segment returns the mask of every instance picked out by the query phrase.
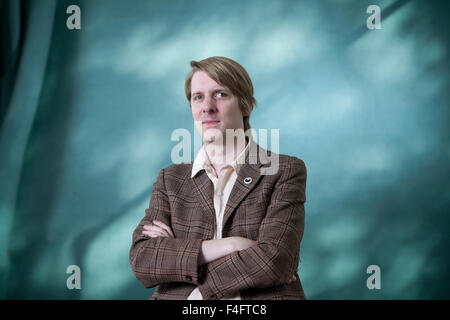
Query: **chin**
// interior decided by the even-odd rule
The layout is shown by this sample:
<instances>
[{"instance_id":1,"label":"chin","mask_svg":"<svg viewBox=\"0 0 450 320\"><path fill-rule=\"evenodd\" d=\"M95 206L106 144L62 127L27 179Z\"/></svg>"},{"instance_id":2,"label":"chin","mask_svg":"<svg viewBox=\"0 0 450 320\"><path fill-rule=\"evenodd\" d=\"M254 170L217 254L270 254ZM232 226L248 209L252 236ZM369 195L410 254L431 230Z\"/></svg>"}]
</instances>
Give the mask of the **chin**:
<instances>
[{"instance_id":1,"label":"chin","mask_svg":"<svg viewBox=\"0 0 450 320\"><path fill-rule=\"evenodd\" d=\"M210 129L206 129L203 133L203 141L206 143L216 142L223 141L223 132L216 128L208 128Z\"/></svg>"}]
</instances>

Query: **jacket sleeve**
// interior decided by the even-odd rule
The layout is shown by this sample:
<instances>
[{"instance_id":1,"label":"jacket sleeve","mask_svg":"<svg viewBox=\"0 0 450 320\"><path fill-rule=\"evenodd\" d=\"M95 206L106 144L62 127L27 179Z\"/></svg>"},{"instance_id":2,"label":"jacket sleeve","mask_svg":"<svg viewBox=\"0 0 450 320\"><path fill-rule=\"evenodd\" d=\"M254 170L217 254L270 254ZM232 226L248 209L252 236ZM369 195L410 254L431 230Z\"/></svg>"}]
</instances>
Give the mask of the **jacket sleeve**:
<instances>
[{"instance_id":1,"label":"jacket sleeve","mask_svg":"<svg viewBox=\"0 0 450 320\"><path fill-rule=\"evenodd\" d=\"M158 220L171 227L171 221L170 206L164 182L164 169L162 169L159 174L153 190L151 196L149 208L145 210L146 214L134 231L132 238L132 243L129 256L131 267L137 279L146 287L153 287L161 283L170 282L185 282L193 284L198 284L199 274L198 257L200 253L202 239L177 239L175 234L175 238L169 238L161 237L151 238L142 234L144 224L151 224L153 220Z\"/></svg>"},{"instance_id":2,"label":"jacket sleeve","mask_svg":"<svg viewBox=\"0 0 450 320\"><path fill-rule=\"evenodd\" d=\"M204 279L198 287L204 299L219 299L252 288L264 288L286 284L292 275L297 273L297 268L299 261L300 245L303 234L305 213L304 209L306 181L306 168L303 161L294 157L290 157L288 165L284 169L275 185L267 211L259 229L257 244L244 250L234 252L226 256L211 262L205 266Z\"/></svg>"}]
</instances>

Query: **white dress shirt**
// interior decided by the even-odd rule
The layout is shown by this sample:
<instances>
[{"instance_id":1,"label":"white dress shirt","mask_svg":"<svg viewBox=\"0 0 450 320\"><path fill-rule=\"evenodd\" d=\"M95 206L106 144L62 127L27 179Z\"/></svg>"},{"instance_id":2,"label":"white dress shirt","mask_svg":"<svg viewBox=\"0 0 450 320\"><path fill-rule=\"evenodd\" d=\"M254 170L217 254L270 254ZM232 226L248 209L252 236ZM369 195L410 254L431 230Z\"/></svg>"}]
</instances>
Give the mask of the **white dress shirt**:
<instances>
[{"instance_id":1,"label":"white dress shirt","mask_svg":"<svg viewBox=\"0 0 450 320\"><path fill-rule=\"evenodd\" d=\"M207 175L214 185L214 206L216 217L216 232L214 235L214 239L222 239L222 229L223 217L227 201L237 178L237 173L239 169L239 164L244 163L246 154L253 139L250 138L245 148L236 158L232 163L224 166L220 171L217 178L215 171L205 150L204 145L197 155L193 163L191 178L194 177L199 171L204 170L206 171ZM204 300L197 286L186 299L189 300ZM236 295L224 298L221 300L241 300L239 292Z\"/></svg>"}]
</instances>

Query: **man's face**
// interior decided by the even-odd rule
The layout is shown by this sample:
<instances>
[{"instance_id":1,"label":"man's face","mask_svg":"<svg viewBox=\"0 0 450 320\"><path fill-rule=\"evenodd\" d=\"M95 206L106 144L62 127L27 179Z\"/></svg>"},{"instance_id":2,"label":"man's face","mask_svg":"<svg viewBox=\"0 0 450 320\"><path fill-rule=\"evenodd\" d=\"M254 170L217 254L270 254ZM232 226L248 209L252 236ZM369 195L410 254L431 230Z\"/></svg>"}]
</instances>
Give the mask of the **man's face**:
<instances>
[{"instance_id":1,"label":"man's face","mask_svg":"<svg viewBox=\"0 0 450 320\"><path fill-rule=\"evenodd\" d=\"M191 82L191 110L195 124L202 137L205 142L217 141L218 135L221 134L223 138L225 137L226 129L244 129L243 116L248 114L243 114L239 106L238 98L227 88L217 83L203 71L198 71L194 73Z\"/></svg>"}]
</instances>

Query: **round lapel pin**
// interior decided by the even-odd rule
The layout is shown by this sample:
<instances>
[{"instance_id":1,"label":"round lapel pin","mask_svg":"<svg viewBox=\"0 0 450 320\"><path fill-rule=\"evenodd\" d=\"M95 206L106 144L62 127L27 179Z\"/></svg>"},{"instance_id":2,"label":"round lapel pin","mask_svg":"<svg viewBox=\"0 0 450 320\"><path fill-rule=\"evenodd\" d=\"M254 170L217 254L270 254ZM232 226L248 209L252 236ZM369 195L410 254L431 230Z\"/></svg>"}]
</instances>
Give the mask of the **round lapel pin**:
<instances>
[{"instance_id":1,"label":"round lapel pin","mask_svg":"<svg viewBox=\"0 0 450 320\"><path fill-rule=\"evenodd\" d=\"M252 182L252 178L251 177L247 177L244 179L244 183L246 184L250 184Z\"/></svg>"}]
</instances>

